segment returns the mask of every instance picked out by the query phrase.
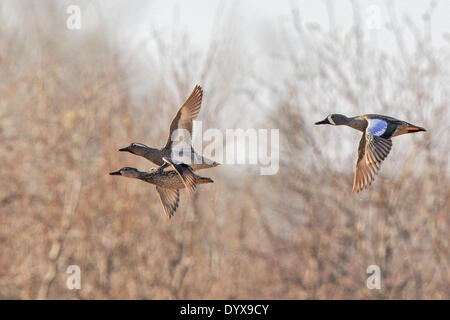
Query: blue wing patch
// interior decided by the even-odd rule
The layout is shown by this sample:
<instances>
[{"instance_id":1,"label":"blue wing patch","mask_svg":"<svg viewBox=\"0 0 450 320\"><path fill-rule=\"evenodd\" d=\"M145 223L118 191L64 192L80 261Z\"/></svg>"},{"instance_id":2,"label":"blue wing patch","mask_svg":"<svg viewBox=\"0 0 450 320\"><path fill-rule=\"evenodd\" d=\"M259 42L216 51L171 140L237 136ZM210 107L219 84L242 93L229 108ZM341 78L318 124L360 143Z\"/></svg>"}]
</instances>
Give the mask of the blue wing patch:
<instances>
[{"instance_id":1,"label":"blue wing patch","mask_svg":"<svg viewBox=\"0 0 450 320\"><path fill-rule=\"evenodd\" d=\"M386 130L387 126L387 122L383 120L379 119L367 119L368 123L368 126L366 130L368 134L375 136L379 136L383 135Z\"/></svg>"}]
</instances>

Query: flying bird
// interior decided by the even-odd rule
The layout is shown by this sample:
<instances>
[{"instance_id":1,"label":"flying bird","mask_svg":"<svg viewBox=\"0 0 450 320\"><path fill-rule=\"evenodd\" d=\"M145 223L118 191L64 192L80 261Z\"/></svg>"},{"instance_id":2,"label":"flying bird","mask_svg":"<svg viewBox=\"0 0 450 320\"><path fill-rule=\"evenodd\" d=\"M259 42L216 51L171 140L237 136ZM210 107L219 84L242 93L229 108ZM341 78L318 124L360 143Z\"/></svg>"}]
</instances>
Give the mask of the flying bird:
<instances>
[{"instance_id":1,"label":"flying bird","mask_svg":"<svg viewBox=\"0 0 450 320\"><path fill-rule=\"evenodd\" d=\"M114 172L110 172L110 175L120 175L125 177L139 179L155 185L164 211L169 220L174 215L179 205L180 196L178 191L181 189L186 189L191 192L195 191L197 184L213 183L212 178L202 177L195 174L190 166L186 164L167 157L161 159L173 169L164 171L153 168L153 170L149 172L143 172L131 167L124 167L119 170Z\"/></svg>"},{"instance_id":2,"label":"flying bird","mask_svg":"<svg viewBox=\"0 0 450 320\"><path fill-rule=\"evenodd\" d=\"M183 162L191 166L195 170L214 167L220 164L204 157L196 153L192 146L192 140L191 142L192 132L193 120L197 118L201 105L203 95L203 91L201 87L197 85L181 107L173 119L170 126L169 135L165 146L160 149L146 146L145 144L134 142L126 147L119 149L119 151L128 152L145 158L161 167L158 169L161 171L169 165L163 161L163 157L170 157ZM184 137L182 148L179 144L174 145L173 140L174 136L178 131L176 130L185 130L189 135Z\"/></svg>"},{"instance_id":3,"label":"flying bird","mask_svg":"<svg viewBox=\"0 0 450 320\"><path fill-rule=\"evenodd\" d=\"M340 114L330 114L324 120L314 123L317 125L325 124L334 125L345 125L363 132L358 149L356 169L354 177L353 192L358 192L368 187L373 181L381 166L382 161L386 158L390 151L392 146L392 142L391 138L402 134L426 131L424 128L410 124L410 123L387 116L375 114L370 114L354 117L350 117Z\"/></svg>"}]
</instances>

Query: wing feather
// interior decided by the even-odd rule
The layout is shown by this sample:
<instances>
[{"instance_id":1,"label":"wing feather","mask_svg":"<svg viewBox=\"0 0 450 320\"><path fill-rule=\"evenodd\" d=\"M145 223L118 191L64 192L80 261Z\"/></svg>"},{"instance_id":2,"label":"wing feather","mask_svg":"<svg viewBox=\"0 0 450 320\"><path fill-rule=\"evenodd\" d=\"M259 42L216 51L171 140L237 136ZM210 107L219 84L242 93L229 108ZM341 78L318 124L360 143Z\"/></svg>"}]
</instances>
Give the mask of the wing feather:
<instances>
[{"instance_id":1,"label":"wing feather","mask_svg":"<svg viewBox=\"0 0 450 320\"><path fill-rule=\"evenodd\" d=\"M190 136L188 137L184 137L185 141L190 145L191 144L192 130L192 122L198 115L200 111L203 94L202 88L198 85L197 85L178 111L176 115L171 122L169 136L165 148L171 148L172 142L172 136L175 131L179 129L187 130Z\"/></svg>"},{"instance_id":2,"label":"wing feather","mask_svg":"<svg viewBox=\"0 0 450 320\"><path fill-rule=\"evenodd\" d=\"M353 192L358 192L368 187L373 181L381 166L382 161L386 158L390 151L392 146L392 142L390 139L386 139L379 136L374 136L367 131L363 133L358 150L358 157L354 179Z\"/></svg>"},{"instance_id":3,"label":"wing feather","mask_svg":"<svg viewBox=\"0 0 450 320\"><path fill-rule=\"evenodd\" d=\"M156 190L158 191L160 197L160 201L162 205L164 211L166 215L169 219L173 216L176 211L178 207L180 198L179 194L179 190L175 189L161 188L163 187L156 186Z\"/></svg>"},{"instance_id":4,"label":"wing feather","mask_svg":"<svg viewBox=\"0 0 450 320\"><path fill-rule=\"evenodd\" d=\"M195 175L192 168L188 165L184 163L167 157L163 157L163 160L168 164L177 172L179 176L186 188L189 192L194 192L196 188L196 180Z\"/></svg>"}]
</instances>

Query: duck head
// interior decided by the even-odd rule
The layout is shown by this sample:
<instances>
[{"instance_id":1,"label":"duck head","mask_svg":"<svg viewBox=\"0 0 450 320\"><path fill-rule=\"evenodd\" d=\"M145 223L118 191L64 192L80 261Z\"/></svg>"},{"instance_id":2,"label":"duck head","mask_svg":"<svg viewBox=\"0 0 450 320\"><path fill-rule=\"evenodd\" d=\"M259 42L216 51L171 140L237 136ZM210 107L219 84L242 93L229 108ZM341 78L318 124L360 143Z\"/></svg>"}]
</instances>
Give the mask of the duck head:
<instances>
[{"instance_id":1,"label":"duck head","mask_svg":"<svg viewBox=\"0 0 450 320\"><path fill-rule=\"evenodd\" d=\"M348 123L349 119L349 118L344 115L340 114L329 114L324 120L316 122L315 125L327 124L334 125L343 125Z\"/></svg>"},{"instance_id":2,"label":"duck head","mask_svg":"<svg viewBox=\"0 0 450 320\"><path fill-rule=\"evenodd\" d=\"M108 173L111 175L120 175L131 178L138 178L140 175L140 170L139 172L136 168L128 167L124 167L120 169L120 170Z\"/></svg>"},{"instance_id":3,"label":"duck head","mask_svg":"<svg viewBox=\"0 0 450 320\"><path fill-rule=\"evenodd\" d=\"M128 152L132 153L133 154L141 156L145 154L150 148L147 146L141 143L132 142L129 146L119 149L119 151Z\"/></svg>"}]
</instances>

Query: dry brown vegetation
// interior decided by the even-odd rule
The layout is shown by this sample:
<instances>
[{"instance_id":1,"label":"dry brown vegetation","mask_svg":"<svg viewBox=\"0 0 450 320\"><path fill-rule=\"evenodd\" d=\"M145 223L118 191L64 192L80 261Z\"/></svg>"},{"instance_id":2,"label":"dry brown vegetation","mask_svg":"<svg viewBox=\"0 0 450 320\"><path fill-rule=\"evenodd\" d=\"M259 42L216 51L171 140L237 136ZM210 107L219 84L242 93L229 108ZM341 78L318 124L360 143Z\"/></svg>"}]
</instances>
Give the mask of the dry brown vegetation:
<instances>
[{"instance_id":1,"label":"dry brown vegetation","mask_svg":"<svg viewBox=\"0 0 450 320\"><path fill-rule=\"evenodd\" d=\"M286 65L266 80L245 57L238 57L232 39L215 39L205 60L200 59L183 34L172 44L151 30L148 37L156 40L159 57L151 67L151 75L137 84L132 76L142 62L124 54L120 46L111 44L101 28L76 33L65 28L65 7L54 3L38 6L28 2L0 8L2 20L13 10L26 11L26 20L0 29L0 158L0 299L211 299L226 298L305 299L450 298L449 245L448 241L450 181L449 168L450 42L433 46L428 28L431 18L414 23L406 19L398 22L392 11L390 28L401 54L371 46L360 19L360 9L354 6L355 26L347 32L305 27L295 10L282 54L271 58L274 65ZM181 101L198 80L206 92L200 117L204 128L249 127L280 128L280 172L274 176L259 176L258 171L227 165L201 172L215 180L214 185L200 186L192 199L182 195L181 205L171 222L164 217L155 189L143 182L111 177L107 173L126 165L146 169L151 163L116 151L134 140L158 147L165 141L169 122ZM312 124L334 111L348 114L383 113L426 127L428 132L394 138L394 148L368 192L351 194L355 154L360 135L348 128L316 127ZM66 268L73 263L81 268L82 290L66 289ZM366 268L375 263L382 270L381 290L366 289ZM248 116L237 120L235 110L248 110ZM137 86L146 90L146 99L131 90ZM403 45L405 34L413 38L411 47ZM246 125L254 113L258 120ZM192 77L202 70L197 80Z\"/></svg>"}]
</instances>

